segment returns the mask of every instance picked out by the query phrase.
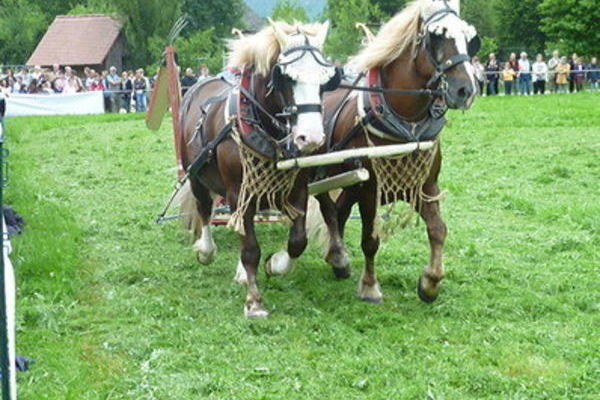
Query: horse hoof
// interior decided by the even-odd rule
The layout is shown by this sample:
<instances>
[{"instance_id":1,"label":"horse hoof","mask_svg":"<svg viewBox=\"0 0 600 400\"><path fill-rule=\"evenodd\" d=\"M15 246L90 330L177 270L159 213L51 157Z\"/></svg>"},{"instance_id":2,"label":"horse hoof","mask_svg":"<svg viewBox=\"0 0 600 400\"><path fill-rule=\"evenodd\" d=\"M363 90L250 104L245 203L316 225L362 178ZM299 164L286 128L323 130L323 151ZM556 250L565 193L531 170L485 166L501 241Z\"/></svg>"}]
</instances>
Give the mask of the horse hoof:
<instances>
[{"instance_id":1,"label":"horse hoof","mask_svg":"<svg viewBox=\"0 0 600 400\"><path fill-rule=\"evenodd\" d=\"M439 294L439 286L434 290L430 290L429 292L424 289L422 285L423 281L423 276L420 276L417 285L417 293L420 300L426 303L430 304L434 302L437 298Z\"/></svg>"},{"instance_id":2,"label":"horse hoof","mask_svg":"<svg viewBox=\"0 0 600 400\"><path fill-rule=\"evenodd\" d=\"M270 256L267 260L265 266L265 270L268 275L286 275L292 270L293 266L293 262L289 255L287 251L283 250Z\"/></svg>"},{"instance_id":3,"label":"horse hoof","mask_svg":"<svg viewBox=\"0 0 600 400\"><path fill-rule=\"evenodd\" d=\"M262 305L255 303L248 305L247 303L244 307L244 314L246 318L251 319L259 319L268 317L269 313L262 306Z\"/></svg>"},{"instance_id":4,"label":"horse hoof","mask_svg":"<svg viewBox=\"0 0 600 400\"><path fill-rule=\"evenodd\" d=\"M198 252L197 255L197 259L200 264L204 265L208 265L212 263L214 259L215 254L214 252L207 254L203 254L205 253Z\"/></svg>"},{"instance_id":5,"label":"horse hoof","mask_svg":"<svg viewBox=\"0 0 600 400\"><path fill-rule=\"evenodd\" d=\"M339 279L348 279L351 275L351 268L347 267L348 268L340 268L332 267L333 272L336 278Z\"/></svg>"},{"instance_id":6,"label":"horse hoof","mask_svg":"<svg viewBox=\"0 0 600 400\"><path fill-rule=\"evenodd\" d=\"M195 242L193 246L193 250L197 253L197 258L199 262L204 265L208 265L214 260L217 250L216 246L212 240L204 240L200 239Z\"/></svg>"},{"instance_id":7,"label":"horse hoof","mask_svg":"<svg viewBox=\"0 0 600 400\"><path fill-rule=\"evenodd\" d=\"M326 259L327 263L331 266L335 276L338 279L346 279L351 276L351 272L350 261L345 251L336 253L332 256L328 256Z\"/></svg>"},{"instance_id":8,"label":"horse hoof","mask_svg":"<svg viewBox=\"0 0 600 400\"><path fill-rule=\"evenodd\" d=\"M382 303L383 297L378 281L372 286L368 286L364 284L361 279L359 283L359 287L358 294L360 299L366 302L377 304Z\"/></svg>"}]
</instances>

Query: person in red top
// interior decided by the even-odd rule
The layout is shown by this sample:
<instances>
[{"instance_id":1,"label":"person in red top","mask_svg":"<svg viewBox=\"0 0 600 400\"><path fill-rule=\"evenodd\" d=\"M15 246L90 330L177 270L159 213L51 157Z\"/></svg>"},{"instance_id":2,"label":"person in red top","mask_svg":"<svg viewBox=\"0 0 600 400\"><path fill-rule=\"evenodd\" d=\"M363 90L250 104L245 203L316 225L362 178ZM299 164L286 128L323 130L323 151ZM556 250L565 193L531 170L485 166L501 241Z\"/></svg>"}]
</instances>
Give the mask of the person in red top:
<instances>
[{"instance_id":1,"label":"person in red top","mask_svg":"<svg viewBox=\"0 0 600 400\"><path fill-rule=\"evenodd\" d=\"M106 89L104 83L103 79L101 79L101 76L96 72L92 82L90 85L90 91L103 91Z\"/></svg>"}]
</instances>

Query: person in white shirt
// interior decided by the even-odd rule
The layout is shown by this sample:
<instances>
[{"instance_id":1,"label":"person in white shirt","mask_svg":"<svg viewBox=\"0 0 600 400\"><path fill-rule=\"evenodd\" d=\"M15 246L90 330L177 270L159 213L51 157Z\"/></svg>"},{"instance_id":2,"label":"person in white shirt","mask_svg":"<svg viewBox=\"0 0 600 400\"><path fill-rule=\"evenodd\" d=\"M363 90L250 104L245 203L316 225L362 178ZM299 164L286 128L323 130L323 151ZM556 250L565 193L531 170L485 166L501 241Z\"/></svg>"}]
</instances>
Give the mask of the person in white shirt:
<instances>
[{"instance_id":1,"label":"person in white shirt","mask_svg":"<svg viewBox=\"0 0 600 400\"><path fill-rule=\"evenodd\" d=\"M483 92L485 80L485 68L481 62L480 63L479 57L475 56L472 60L472 64L475 72L475 75L479 85L479 94L483 96Z\"/></svg>"},{"instance_id":2,"label":"person in white shirt","mask_svg":"<svg viewBox=\"0 0 600 400\"><path fill-rule=\"evenodd\" d=\"M528 59L528 56L526 52L522 52L521 57L519 61L519 71L518 71L520 94L523 95L531 95L531 83L532 79L531 74L531 65Z\"/></svg>"},{"instance_id":3,"label":"person in white shirt","mask_svg":"<svg viewBox=\"0 0 600 400\"><path fill-rule=\"evenodd\" d=\"M536 62L532 64L533 80L533 94L544 94L546 82L548 78L548 67L544 60L542 55L538 54L536 58Z\"/></svg>"}]
</instances>

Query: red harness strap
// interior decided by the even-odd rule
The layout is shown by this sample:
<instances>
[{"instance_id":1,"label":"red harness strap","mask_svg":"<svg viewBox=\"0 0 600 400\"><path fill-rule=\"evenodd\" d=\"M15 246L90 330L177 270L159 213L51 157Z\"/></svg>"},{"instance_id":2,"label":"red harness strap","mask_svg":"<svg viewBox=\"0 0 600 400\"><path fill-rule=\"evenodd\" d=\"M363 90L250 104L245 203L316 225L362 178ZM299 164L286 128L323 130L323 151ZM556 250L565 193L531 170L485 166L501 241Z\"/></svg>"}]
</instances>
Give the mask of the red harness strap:
<instances>
[{"instance_id":1,"label":"red harness strap","mask_svg":"<svg viewBox=\"0 0 600 400\"><path fill-rule=\"evenodd\" d=\"M249 110L251 103L244 94L243 91L238 91L237 96L237 114L236 116L239 130L242 136L245 136L253 131L254 127L248 123L246 118L252 114ZM242 69L240 84L247 92L251 91L252 76L253 72L252 68L245 66Z\"/></svg>"}]
</instances>

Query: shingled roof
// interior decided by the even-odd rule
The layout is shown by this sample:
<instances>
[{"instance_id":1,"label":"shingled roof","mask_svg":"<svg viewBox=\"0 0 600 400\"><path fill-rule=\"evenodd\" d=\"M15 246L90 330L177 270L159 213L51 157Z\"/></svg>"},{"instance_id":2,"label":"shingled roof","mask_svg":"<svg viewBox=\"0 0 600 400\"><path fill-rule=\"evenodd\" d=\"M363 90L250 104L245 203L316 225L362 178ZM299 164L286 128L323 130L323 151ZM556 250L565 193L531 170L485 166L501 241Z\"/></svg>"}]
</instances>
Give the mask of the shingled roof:
<instances>
[{"instance_id":1,"label":"shingled roof","mask_svg":"<svg viewBox=\"0 0 600 400\"><path fill-rule=\"evenodd\" d=\"M50 65L55 64L76 66L81 65L97 65L102 64L116 41L122 28L122 24L114 18L108 15L92 15L57 16L27 62L28 65Z\"/></svg>"}]
</instances>

